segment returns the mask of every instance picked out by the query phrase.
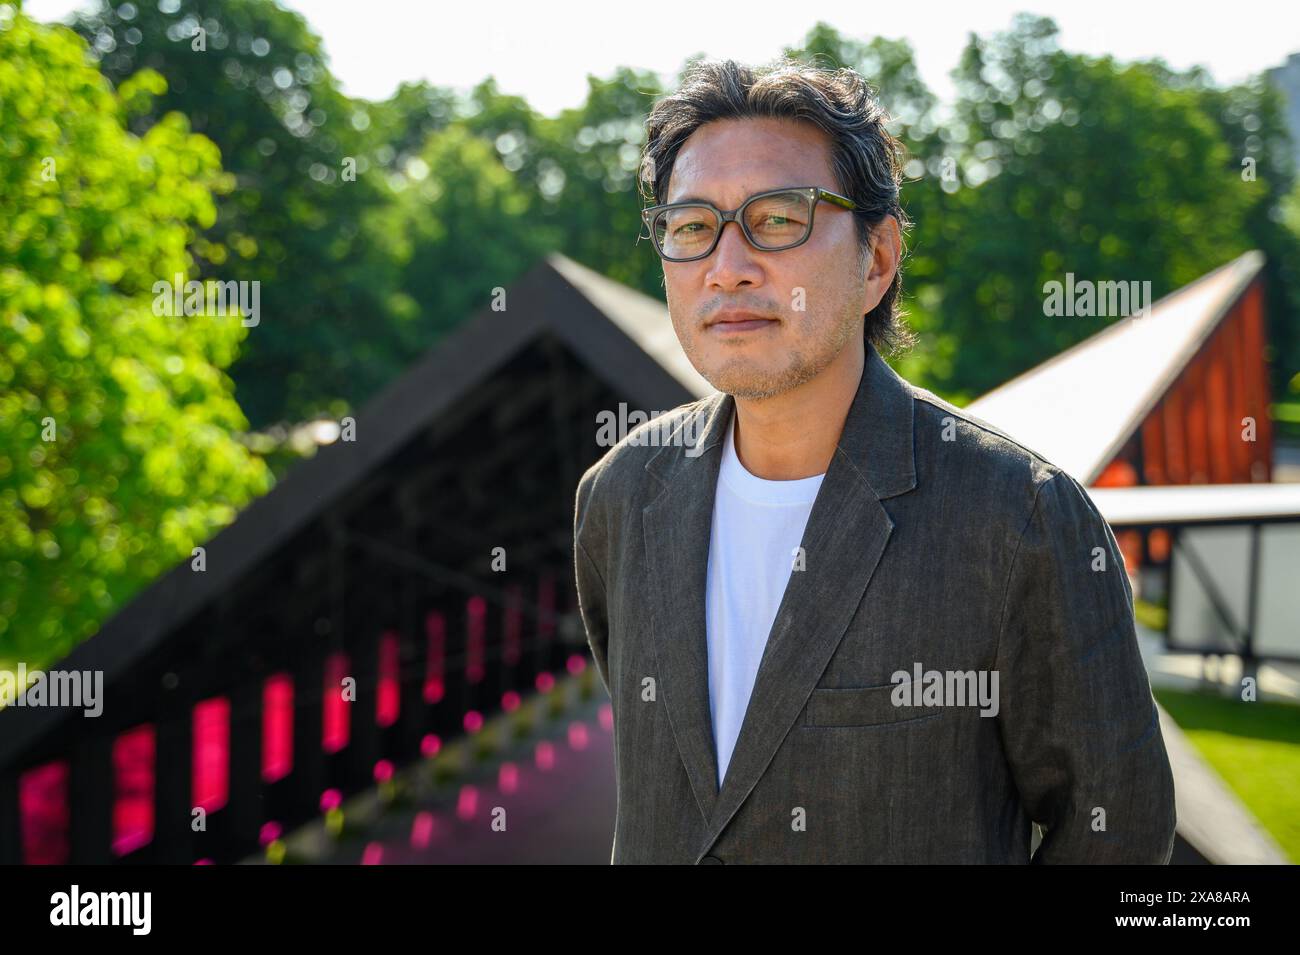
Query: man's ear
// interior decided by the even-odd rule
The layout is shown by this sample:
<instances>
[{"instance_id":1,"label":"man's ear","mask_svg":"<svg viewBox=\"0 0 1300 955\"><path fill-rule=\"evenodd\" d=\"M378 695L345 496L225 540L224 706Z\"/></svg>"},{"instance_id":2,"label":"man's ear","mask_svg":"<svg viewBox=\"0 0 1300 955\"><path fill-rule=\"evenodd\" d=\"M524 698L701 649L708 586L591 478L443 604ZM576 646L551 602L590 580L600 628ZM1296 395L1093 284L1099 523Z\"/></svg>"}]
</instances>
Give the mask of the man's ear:
<instances>
[{"instance_id":1,"label":"man's ear","mask_svg":"<svg viewBox=\"0 0 1300 955\"><path fill-rule=\"evenodd\" d=\"M859 257L866 271L864 278L864 315L875 308L888 290L895 277L901 257L901 230L895 217L888 214L872 227L868 248Z\"/></svg>"},{"instance_id":2,"label":"man's ear","mask_svg":"<svg viewBox=\"0 0 1300 955\"><path fill-rule=\"evenodd\" d=\"M897 270L901 256L901 231L897 219L892 215L887 215L873 229L874 240L873 247L873 269L878 271L885 289L892 283Z\"/></svg>"}]
</instances>

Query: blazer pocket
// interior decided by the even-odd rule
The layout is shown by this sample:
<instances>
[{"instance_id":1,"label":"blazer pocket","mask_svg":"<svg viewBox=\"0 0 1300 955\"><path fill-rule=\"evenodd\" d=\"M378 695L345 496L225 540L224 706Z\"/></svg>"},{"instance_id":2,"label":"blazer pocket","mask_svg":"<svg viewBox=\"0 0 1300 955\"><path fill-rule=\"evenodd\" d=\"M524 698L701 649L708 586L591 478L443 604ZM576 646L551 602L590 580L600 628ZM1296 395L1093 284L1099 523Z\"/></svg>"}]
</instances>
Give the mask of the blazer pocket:
<instances>
[{"instance_id":1,"label":"blazer pocket","mask_svg":"<svg viewBox=\"0 0 1300 955\"><path fill-rule=\"evenodd\" d=\"M895 706L891 696L897 684L890 683L882 686L841 688L814 688L807 704L804 726L870 726L912 721L936 717L942 714L943 708L905 705Z\"/></svg>"}]
</instances>

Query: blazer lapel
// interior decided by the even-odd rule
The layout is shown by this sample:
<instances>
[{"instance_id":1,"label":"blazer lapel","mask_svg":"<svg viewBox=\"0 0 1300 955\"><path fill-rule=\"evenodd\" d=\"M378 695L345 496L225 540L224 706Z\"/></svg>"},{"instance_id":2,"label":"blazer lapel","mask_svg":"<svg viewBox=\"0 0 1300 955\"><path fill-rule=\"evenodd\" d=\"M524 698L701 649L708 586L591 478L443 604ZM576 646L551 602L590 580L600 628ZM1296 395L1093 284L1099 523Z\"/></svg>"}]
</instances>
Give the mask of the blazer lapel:
<instances>
[{"instance_id":1,"label":"blazer lapel","mask_svg":"<svg viewBox=\"0 0 1300 955\"><path fill-rule=\"evenodd\" d=\"M659 674L658 693L667 709L670 724L700 812L707 824L718 794L716 750L713 734L709 694L705 604L708 556L714 499L721 457L721 440L730 421L734 403L730 395L715 393L701 403L696 431L698 451L671 445L660 450L645 467L665 484L658 497L643 509L643 526L651 603L653 641Z\"/></svg>"}]
</instances>

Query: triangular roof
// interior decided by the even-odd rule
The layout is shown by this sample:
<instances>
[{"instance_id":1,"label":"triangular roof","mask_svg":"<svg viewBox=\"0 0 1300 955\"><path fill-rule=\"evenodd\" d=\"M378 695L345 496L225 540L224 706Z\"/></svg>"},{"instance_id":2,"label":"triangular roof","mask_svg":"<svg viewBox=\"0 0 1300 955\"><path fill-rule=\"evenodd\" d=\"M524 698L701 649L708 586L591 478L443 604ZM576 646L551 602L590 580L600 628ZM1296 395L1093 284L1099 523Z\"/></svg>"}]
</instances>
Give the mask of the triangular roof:
<instances>
[{"instance_id":1,"label":"triangular roof","mask_svg":"<svg viewBox=\"0 0 1300 955\"><path fill-rule=\"evenodd\" d=\"M672 325L668 309L663 303L627 286L612 280L562 255L554 255L550 260L551 265L570 283L661 366L672 374L695 399L714 393L715 389L696 371L682 349Z\"/></svg>"},{"instance_id":2,"label":"triangular roof","mask_svg":"<svg viewBox=\"0 0 1300 955\"><path fill-rule=\"evenodd\" d=\"M666 411L712 391L685 359L676 341L665 305L650 297L605 278L559 254L550 254L508 289L504 312L486 306L433 347L417 364L354 415L359 441L326 445L315 456L296 465L270 492L248 505L233 522L205 543L208 570L195 574L184 561L150 584L58 665L59 670L102 670L106 689L187 622L275 554L282 544L330 511L441 416L453 411L462 399L501 370L514 357L545 337L556 341L608 387L639 411ZM0 768L23 755L32 744L71 717L68 708L10 706L0 710Z\"/></svg>"},{"instance_id":3,"label":"triangular roof","mask_svg":"<svg viewBox=\"0 0 1300 955\"><path fill-rule=\"evenodd\" d=\"M1264 254L1252 250L1155 302L1148 315L1134 315L1117 322L973 401L965 410L1013 436L1085 484L1092 483L1164 395L1264 265Z\"/></svg>"}]
</instances>

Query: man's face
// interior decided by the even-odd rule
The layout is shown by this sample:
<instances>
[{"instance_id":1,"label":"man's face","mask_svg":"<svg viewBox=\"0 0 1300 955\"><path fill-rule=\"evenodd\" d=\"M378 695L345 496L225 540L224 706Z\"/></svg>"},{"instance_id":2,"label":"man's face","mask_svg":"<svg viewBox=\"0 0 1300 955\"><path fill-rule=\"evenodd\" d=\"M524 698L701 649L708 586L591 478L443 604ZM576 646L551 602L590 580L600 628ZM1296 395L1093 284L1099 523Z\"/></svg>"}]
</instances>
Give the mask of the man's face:
<instances>
[{"instance_id":1,"label":"man's face","mask_svg":"<svg viewBox=\"0 0 1300 955\"><path fill-rule=\"evenodd\" d=\"M715 251L705 259L683 263L663 262L667 302L675 332L693 367L716 388L739 398L762 399L783 393L817 377L862 330L863 317L879 300L884 290L865 280L871 259L863 256L851 211L820 201L815 211L813 233L803 245L778 252L762 251L751 246L736 222L725 225ZM671 175L666 203L700 197L723 209L734 209L754 193L793 186L818 186L843 194L831 168L831 140L819 127L800 121L746 118L713 121L701 127L681 146ZM752 312L766 320L753 327L719 321L724 311Z\"/></svg>"}]
</instances>

